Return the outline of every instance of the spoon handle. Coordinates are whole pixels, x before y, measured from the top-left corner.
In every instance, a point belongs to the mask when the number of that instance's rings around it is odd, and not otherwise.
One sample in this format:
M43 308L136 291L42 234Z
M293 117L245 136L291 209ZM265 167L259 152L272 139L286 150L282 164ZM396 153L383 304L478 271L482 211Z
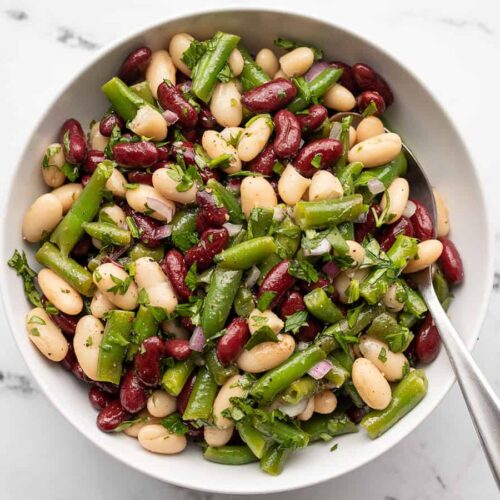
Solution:
M500 490L500 401L481 372L440 304L432 286L422 286L420 289L439 332L467 405L482 446L496 481Z

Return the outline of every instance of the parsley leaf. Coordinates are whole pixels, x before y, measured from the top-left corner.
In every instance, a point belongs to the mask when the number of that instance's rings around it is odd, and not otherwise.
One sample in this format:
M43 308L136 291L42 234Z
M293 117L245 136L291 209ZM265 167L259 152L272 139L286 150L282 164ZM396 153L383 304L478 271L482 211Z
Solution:
M187 287L192 291L196 289L198 281L197 272L197 266L196 262L192 264L192 265L188 271L184 280Z
M308 314L305 310L303 311L298 311L287 317L285 322L284 331L287 332L291 331L294 335L298 332L302 326L308 326L307 319Z
M312 166L317 169L321 169L322 154L318 153L317 154L316 153L311 161L311 166Z
M201 42L197 40L193 40L187 50L185 50L182 56L181 60L185 63L188 68L192 70L207 50L207 42Z
M319 278L318 274L316 270L312 264L305 260L292 260L289 265L288 272L290 275L302 280L309 282L317 282Z
M191 297L190 301L186 303L178 304L175 310L178 316L185 317L190 317L194 325L199 325L201 318L201 312L203 304L203 300L198 298Z
M233 73L228 63L227 62L217 76L218 80L223 83L227 83L231 81L234 77Z
M107 290L107 291L112 293L116 295L116 294L123 295L126 293L129 287L132 282L132 277L128 276L125 280L121 280L121 279L111 274L110 275L111 280L116 284L108 289Z
M175 412L166 417L161 420L161 425L171 432L178 435L183 435L187 433L189 429L187 425L182 421L181 415L177 412Z
M249 350L259 344L263 342L278 342L278 338L276 333L268 326L263 326L254 332L244 346L245 350Z
M298 96L302 98L305 102L310 102L311 98L311 90L308 83L305 79L304 77L293 77L292 80L298 90Z
M48 147L44 156L42 163L42 167L44 168L48 168L54 166L58 167L57 166L57 165L50 163L51 158L52 158L57 154L61 153L62 148L59 144L55 144Z
M73 165L67 162L65 162L63 166L62 166L60 170L61 170L70 182L73 182L78 178L79 174L79 169L77 165Z
M231 159L233 158L233 155L228 153L224 153L226 154L222 154L208 162L207 166L209 169L213 169L219 167L223 169L225 169L229 168Z
M262 312L268 309L278 293L271 291L267 291L263 293L262 293L257 302L257 308Z
M139 238L141 234L141 230L140 229L136 224L134 220L131 216L127 216L126 218L126 222L130 232L133 238Z
M382 363L385 363L387 360L387 352L385 348L386 347L382 347L379 353L378 358Z
M26 255L24 251L20 252L16 249L13 255L8 262L8 266L16 270L17 275L22 277L24 291L27 298L34 306L42 308L41 295L35 286L35 280L37 273L31 269L27 261Z
M115 428L114 427L113 432L115 432L119 433L132 426L139 423L147 421L147 417L142 417L140 416L136 418L131 420L126 420L124 421Z

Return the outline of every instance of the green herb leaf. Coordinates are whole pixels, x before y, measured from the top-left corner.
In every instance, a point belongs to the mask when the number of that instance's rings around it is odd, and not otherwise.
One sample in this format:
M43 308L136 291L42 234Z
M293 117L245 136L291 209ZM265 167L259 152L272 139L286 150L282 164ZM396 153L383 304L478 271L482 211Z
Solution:
M218 73L217 78L220 82L225 83L227 83L231 81L234 77L233 73L228 63L226 63L221 71Z
M185 63L188 68L192 70L207 50L207 42L201 42L197 40L193 40L187 50L183 54L181 60Z
M26 255L24 251L20 252L16 249L13 255L8 262L8 266L16 270L17 275L22 277L24 292L28 300L36 307L42 307L41 296L40 292L37 289L34 281L37 275L35 271L31 269L27 261Z
M187 433L189 429L187 425L182 421L181 415L177 412L176 412L162 419L161 422L162 426L171 432L178 435L183 435Z
M310 102L311 98L311 90L308 83L305 79L304 77L300 76L301 77L296 77L292 78L293 83L294 83L298 90L298 96L307 102Z
M48 147L44 156L42 163L42 167L44 168L48 168L53 166L57 167L58 166L50 162L51 158L52 158L57 154L61 152L62 148L59 144L55 144Z
M196 262L192 264L192 265L188 271L184 280L187 287L192 291L196 289L198 282L197 270L197 266Z
M32 315L28 323L29 324L33 324L46 325L46 322L40 317L36 315Z
M290 275L302 280L309 282L317 282L319 278L318 274L316 270L312 264L305 260L292 260L289 265L288 272Z
M140 416L134 419L124 421L116 427L113 431L114 432L118 433L123 431L138 423L146 422L147 418L148 417L142 417Z
M262 293L257 302L257 308L262 312L268 309L278 293L271 291L267 291L263 293Z
M178 304L175 311L178 316L185 317L190 317L194 325L199 325L201 320L201 312L203 304L203 300L195 297L191 297L190 301L182 304Z
M268 326L262 326L256 331L252 334L250 338L244 346L245 350L249 350L259 344L263 342L278 342L279 340L276 333Z
M73 182L78 178L79 174L79 169L77 165L73 165L67 162L65 162L63 166L62 166L60 170L61 170L70 182Z
M107 291L112 293L116 295L116 294L123 295L126 293L133 279L130 275L126 279L122 280L115 276L111 274L110 275L111 280L116 284L108 289L107 290Z
M377 108L376 103L372 100L362 113L362 117L368 117L372 115L377 112Z
M222 154L215 158L209 161L207 165L208 168L213 169L219 167L223 169L223 170L229 168L230 166L230 162L234 155L227 153L223 154Z
M136 224L134 220L131 216L127 216L126 218L126 222L130 232L133 238L140 238L141 232L139 228Z
M382 347L379 353L378 358L382 363L385 363L387 360L387 352L385 348L383 347Z
M304 310L305 311L298 311L287 317L286 318L284 329L285 332L291 332L295 334L299 331L301 327L308 325L307 320L308 313Z

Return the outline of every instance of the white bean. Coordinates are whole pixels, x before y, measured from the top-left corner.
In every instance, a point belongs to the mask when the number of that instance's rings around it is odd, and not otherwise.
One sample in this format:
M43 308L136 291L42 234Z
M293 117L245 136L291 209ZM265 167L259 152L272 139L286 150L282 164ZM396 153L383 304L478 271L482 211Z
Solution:
M311 185L312 183L311 179L305 178L289 163L281 175L278 184L278 192L283 201L288 205L294 205L301 200L304 194Z
M402 142L400 136L394 133L384 133L359 142L348 151L348 162L355 162L357 161L362 162L365 168L369 168L379 166L387 163L391 161L401 152L402 146Z
M308 196L310 201L315 201L341 198L343 195L343 190L342 185L337 177L335 177L332 173L325 170L318 170L312 177Z
M309 47L299 47L282 56L279 60L281 68L286 75L290 77L298 76L302 75L308 71L314 62L314 53Z
M267 48L262 48L257 54L255 60L257 64L261 67L268 76L272 78L279 70L279 63L277 58L273 51Z
M352 148L357 141L357 133L355 128L351 126L349 128L349 148Z
M352 110L356 105L356 100L354 96L347 88L342 85L337 83L332 86L323 96L323 104L327 107L335 110L341 112L346 112Z
M378 117L374 116L370 116L362 119L359 123L356 129L357 139L358 142L361 142L371 138L377 136L384 134L385 132L384 126L382 122Z
M130 437L137 438L140 430L144 427L151 424L160 424L161 419L151 416L147 410L148 409L144 409L137 415L140 417L140 421L126 428L123 432Z
M150 414L154 417L163 418L175 412L176 410L176 398L170 395L163 390L155 390L149 397L147 401L147 409Z
M69 183L57 188L52 191L52 194L58 198L62 205L63 209L63 214L67 213L70 208L80 195L83 189L82 185L79 183Z
M220 447L226 445L230 440L233 434L233 428L231 427L224 429L218 429L217 427L205 426L204 429L204 439L208 446L215 447Z
M183 435L176 434L168 430L160 424L150 424L141 428L138 434L138 440L142 447L150 452L167 455L180 453L186 447L187 443L186 437Z
M449 221L448 210L443 198L437 189L433 188L433 191L436 208L437 235L438 238L446 237L449 233L450 227Z
M22 229L23 237L30 242L37 242L49 235L61 220L63 216L63 206L57 197L51 193L46 193L35 200L26 213L23 220Z
M230 402L230 398L237 397L245 397L246 392L240 384L244 377L240 375L234 375L227 380L222 386L217 395L214 401L213 408L213 419L215 424L218 429L225 429L232 428L234 425L233 421L221 414L226 410L232 407L232 403Z
M402 310L404 306L404 303L399 301L396 296L398 288L397 284L392 284L384 295L383 298L383 302L387 309L392 312L398 312Z
M439 258L443 250L443 244L438 240L426 240L417 244L417 256L413 259L409 261L403 271L405 274L417 272L422 270L435 263Z
M86 315L78 320L73 341L73 345L76 357L82 369L86 376L93 380L97 380L97 369L101 343L103 338L104 330L104 325L100 320L91 315Z
M295 347L295 341L293 337L287 334L278 335L279 342L263 342L257 345L248 351L246 350L238 357L237 362L238 367L243 371L251 373L259 373L267 371L279 365L287 359L293 354Z
M218 124L224 127L235 127L241 124L243 116L243 108L240 100L241 96L234 82L232 81L225 83L219 82L216 86L210 102L210 109Z
M68 343L61 331L52 321L44 309L40 308L35 308L30 311L26 317L26 328L29 335L29 338L42 354L49 359L56 362L62 361L68 352Z
M219 133L213 130L206 130L202 137L202 145L210 158L214 159L224 154L228 154L232 156L229 160L229 167L223 170L226 173L231 174L239 172L242 168L240 159L237 152L236 148L226 142Z
M156 141L162 141L166 138L168 130L168 125L165 119L159 111L148 105L139 108L134 118L129 123L128 128L136 134L150 139Z
M389 405L392 396L391 389L389 384L383 375L371 361L365 358L359 358L354 361L352 368L352 380L354 385L363 401L371 408L378 410L383 410Z
M278 204L277 197L273 187L265 178L260 176L256 177L249 176L244 178L240 187L241 203L242 211L248 219L252 210L257 207L268 208L273 208Z
M352 280L356 280L360 282L367 276L368 270L366 269L357 269L353 271L344 271L339 274L335 279L333 283L335 290L338 294L339 302L346 304L348 303L347 291L350 285Z
M248 162L254 159L265 147L273 131L274 126L273 123L268 116L256 116L246 125L245 130L240 139L237 149L239 158L243 161Z
M116 168L114 168L110 177L106 182L105 186L106 190L110 191L114 197L122 198L122 199L126 197L127 190L125 187L127 181L123 174Z
M176 83L176 69L168 52L164 49L153 52L149 65L146 71L145 78L155 99L157 98L157 92L158 86L165 80L169 80L174 86Z
M394 180L387 189L382 198L380 205L383 211L388 205L387 195L389 196L388 221L391 223L398 221L402 216L408 202L410 189L408 181L404 178L399 177Z
M186 64L182 61L182 57L184 53L189 47L194 39L192 36L187 33L177 33L171 38L169 46L169 52L173 63L177 69L190 78L192 72Z
M61 170L61 169L65 162L65 159L61 144L57 143L49 145L45 153L42 165L42 176L45 182L49 187L54 188L61 186L65 182L66 176Z
M110 311L115 309L115 305L99 290L97 289L94 294L92 298L90 306L90 310L93 316L97 318L101 319Z
M365 250L362 245L361 245L355 241L351 240L346 240L346 243L349 248L347 254L354 262L357 268L363 263L365 256Z
M160 221L172 222L171 221L175 213L175 203L162 196L154 187L144 184L140 184L136 189L128 189L126 192L126 199L129 206L135 210L148 215ZM166 210L169 210L171 214L168 217L163 214L151 209L148 205L148 198L156 200L164 205Z
M385 377L390 382L398 381L403 377L405 366L409 366L406 356L402 352L396 353L392 352L386 343L380 340L371 337L367 335L364 335L360 337L359 347L361 354L372 362Z
M282 69L279 69L275 74L273 78L273 79L277 79L282 78L289 79L291 78L287 76Z
M106 206L101 209L101 213L103 214L119 227L122 228L127 229L126 216L124 212L120 206L113 204L115 205L110 205Z
M314 396L314 412L322 414L330 414L336 409L337 405L337 399L335 395L332 391L326 389L322 391Z
M308 399L307 405L303 412L299 414L297 418L301 421L305 421L309 420L312 416L314 412L315 404L315 400L314 396Z
M97 267L93 274L93 280L98 289L102 292L105 297L116 306L121 309L129 310L133 310L137 307L138 293L137 286L126 271L113 263L106 263Z
M238 77L241 73L243 69L244 65L244 60L240 51L236 48L232 50L232 51L228 59L228 63L234 77Z
M169 200L183 204L194 203L198 189L198 185L196 181L193 184L187 191L178 191L177 188L182 181L175 180L171 175L175 176L175 172L169 168L161 168L156 170L153 174L152 180L154 188L161 195L168 200Z
M261 312L259 309L254 309L250 314L247 321L248 323L250 333L253 334L263 326L267 326L276 333L278 333L284 328L284 323L275 313L270 310L266 310Z
M109 137L104 136L100 132L100 122L96 122L92 124L89 133L89 143L92 150L104 151L109 142Z
M50 269L44 268L38 273L38 283L42 291L49 301L58 309L64 313L71 315L76 315L80 313L83 308L83 299L77 291L63 279Z

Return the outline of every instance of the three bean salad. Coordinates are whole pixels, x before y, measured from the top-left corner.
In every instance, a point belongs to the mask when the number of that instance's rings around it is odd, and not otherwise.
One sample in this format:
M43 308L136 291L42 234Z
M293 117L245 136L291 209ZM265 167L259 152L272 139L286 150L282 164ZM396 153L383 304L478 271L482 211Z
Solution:
M160 454L179 454L190 441L198 443L208 461L233 465L259 462L262 471L278 475L291 452L317 441L331 441L335 451L341 434L357 432L359 423L372 439L382 435L416 406L427 393L427 380L421 365L432 362L440 350L440 336L412 279L412 273L433 265L434 286L445 309L452 298L448 287L463 282L463 268L458 252L449 238L448 210L436 190L437 229L424 205L410 198L411 187L405 177L407 162L400 137L382 117L395 98L386 80L369 65L326 61L321 49L283 38L252 56L237 35L219 32L202 42L183 32L172 36L167 50L141 47L128 54L116 75L101 87L111 105L86 133L73 117L62 123L58 142L47 146L40 171L50 191L36 199L25 215L22 230L25 241L39 244L34 257L42 267L39 273L31 269L24 252L16 251L8 264L21 276L27 297L34 307L26 317L27 335L40 352L85 383L101 431L131 435L147 451Z

